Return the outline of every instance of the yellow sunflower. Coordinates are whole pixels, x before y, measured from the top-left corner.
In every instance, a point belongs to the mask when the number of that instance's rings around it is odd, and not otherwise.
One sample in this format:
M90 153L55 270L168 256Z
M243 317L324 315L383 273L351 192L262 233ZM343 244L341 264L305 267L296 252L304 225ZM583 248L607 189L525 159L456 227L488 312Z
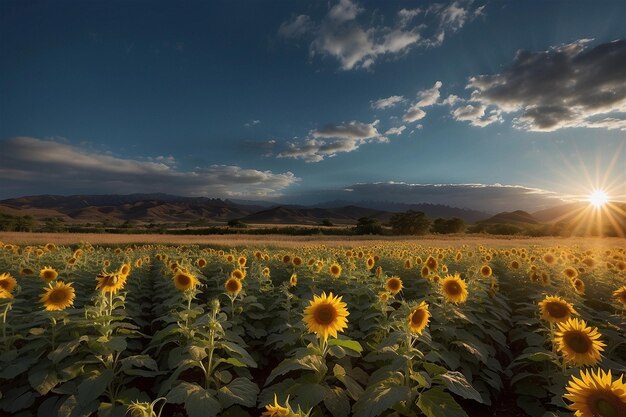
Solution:
M303 261L301 257L297 256L295 256L292 260L292 264L297 267L302 265Z
M575 278L578 277L578 272L576 268L571 267L567 267L562 271L563 275L565 275L570 280Z
M341 275L342 269L340 265L336 263L333 263L329 268L330 273L333 277L337 278Z
M197 258L196 264L198 268L204 268L207 264L207 260L203 258L199 258L198 260Z
M16 280L11 274L7 273L4 273L0 274L0 289L4 290L9 293L12 293L17 284Z
M274 399L274 404L266 404L266 410L261 415L265 417L289 417L293 414L289 408L282 406L278 403L276 393ZM284 404L287 405L289 404Z
M124 279L126 279L130 273L131 269L131 265L129 263L125 263L121 265L119 271L118 270L119 275L124 277Z
M56 281L54 287L51 282L48 287L44 288L44 293L40 296L40 301L44 306L47 311L60 311L72 306L75 299L75 290L72 286L72 283L65 283L61 281Z
M538 304L542 319L554 323L567 321L573 314L578 314L572 305L560 297L556 296L547 296Z
M231 277L225 282L224 286L228 294L233 296L237 296L241 290L242 288L242 284L240 280L236 278L232 277Z
M624 374L613 380L610 369L607 373L599 368L595 372L587 370L580 370L580 378L573 376L566 388L567 392L563 397L572 402L567 408L575 412L575 417L615 417L626 416L626 383L623 382Z
M468 295L467 286L464 280L461 278L459 273L455 273L455 276L447 275L441 282L441 288L444 296L447 301L454 303L462 303L466 301Z
M384 291L380 291L378 296L380 301L384 303L386 303L389 299L390 296L388 292Z
M198 279L193 275L187 272L188 271L178 270L173 278L175 287L181 291L188 291L194 289L199 283Z
M431 256L429 256L426 261L425 263L428 268L432 271L436 270L438 266L438 263L436 259Z
M0 299L12 299L13 297L14 296L10 293L12 292L7 291L4 289L0 287Z
M242 267L244 267L245 266L247 262L247 258L244 256L240 256L238 259L238 264Z
M234 278L241 280L245 278L246 277L246 273L244 270L240 269L236 269L231 272L231 277Z
M57 271L50 266L44 266L40 271L40 275L39 273L40 278L48 282L54 280L58 277L58 275Z
M584 295L585 293L585 286L584 282L580 279L576 278L572 280L572 285L576 293L580 295Z
M398 277L396 276L392 276L387 279L385 283L385 288L390 294L395 295L401 291L404 287L403 286L402 280Z
M605 344L598 339L602 336L595 328L588 327L584 320L570 319L566 322L557 324L558 330L555 334L554 342L558 346L558 350L563 353L565 361L577 365L595 365L601 358L601 353Z
M422 334L423 330L427 327L430 317L430 313L426 302L422 301L420 304L412 309L409 314L408 319L409 330L413 333L418 334Z
M329 336L337 337L337 333L347 328L347 320L346 318L349 314L346 303L341 301L342 297L334 297L331 291L327 296L325 292L320 296L314 295L314 299L310 301L310 305L304 309L304 320L309 332L315 333L320 339L326 341Z
M480 274L484 277L490 277L492 274L492 270L490 266L488 265L483 265L480 270Z
M295 287L296 286L298 281L297 274L295 273L293 273L290 278L290 285L291 287Z
M626 286L622 286L622 287L616 290L612 293L613 297L616 301L621 303L625 308L626 306Z
M96 288L104 293L117 293L117 291L121 290L125 284L126 281L125 276L122 276L118 273L103 273L96 276L97 283Z

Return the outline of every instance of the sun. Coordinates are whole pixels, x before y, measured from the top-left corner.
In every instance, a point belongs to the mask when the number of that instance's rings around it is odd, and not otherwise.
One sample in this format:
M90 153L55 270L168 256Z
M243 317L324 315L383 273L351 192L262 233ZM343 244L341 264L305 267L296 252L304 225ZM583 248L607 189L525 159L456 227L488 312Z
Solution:
M589 201L594 207L599 208L605 205L608 201L608 196L606 192L602 190L595 190L589 197Z

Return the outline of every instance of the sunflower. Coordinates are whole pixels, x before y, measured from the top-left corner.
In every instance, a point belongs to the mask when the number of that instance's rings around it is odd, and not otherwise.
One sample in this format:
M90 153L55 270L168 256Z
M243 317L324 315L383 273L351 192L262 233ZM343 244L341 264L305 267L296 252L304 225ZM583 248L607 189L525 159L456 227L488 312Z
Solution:
M580 295L584 295L585 293L585 286L584 282L580 279L576 278L572 280L572 285L576 293Z
M118 290L122 289L126 282L126 276L123 276L118 273L103 273L96 276L97 283L96 288L100 290L104 293L113 293L115 294Z
M236 297L238 295L242 288L242 284L240 280L234 277L230 277L225 283L224 286L228 294Z
M60 311L72 306L75 299L75 290L72 286L72 283L65 283L61 281L56 281L54 287L51 282L48 287L44 288L44 292L39 299L47 311Z
M578 314L574 308L573 305L567 302L560 297L556 296L547 296L538 304L542 319L552 323L563 322L567 321L573 314Z
M429 256L426 261L425 263L428 268L432 271L436 270L438 266L438 263L436 259L431 256Z
M413 266L412 261L411 259L406 259L404 263L404 268L407 269L412 269Z
M599 340L601 335L596 328L588 327L584 320L573 319L569 319L564 323L557 323L558 330L555 334L554 342L558 346L558 350L562 352L566 361L578 365L594 365L601 359L601 352L605 344Z
M421 272L420 272L422 277L424 278L428 278L430 274L431 271L430 270L427 266L425 266L421 268Z
M374 266L375 262L374 258L370 257L369 256L366 260L366 266L368 270L371 270Z
M244 256L240 256L237 261L240 266L243 267L245 266L247 262L247 258Z
M401 279L400 278L396 276L392 276L387 279L385 283L385 288L390 294L395 295L400 292L403 288L403 284Z
M543 260L546 264L551 265L555 263L556 261L556 259L553 254L549 253L545 254L544 253Z
M8 291L0 287L0 300L3 299L12 299L13 297L13 295Z
M7 273L4 273L0 274L0 289L1 289L9 293L12 293L17 284L16 280L11 274Z
M269 267L264 267L262 271L262 276L268 278L266 277L270 277L270 274L271 272Z
M296 286L298 281L297 274L295 273L293 273L290 278L290 285L291 287L295 287Z
M347 320L346 318L349 314L346 303L341 301L342 297L334 297L331 291L327 296L325 292L320 296L314 295L314 299L310 301L310 305L304 309L304 320L309 332L313 332L321 339L326 341L329 336L337 337L337 333L347 328Z
M297 267L302 265L303 261L301 257L295 256L292 260L292 264Z
M488 265L483 265L480 270L480 274L484 277L490 277L492 274L492 270L490 266Z
M284 255L282 258L282 262L286 264L290 263L291 261L291 256L289 255Z
M519 269L520 265L518 261L514 260L510 263L510 264L511 269L515 269L515 270Z
M193 275L187 272L182 270L178 270L173 278L175 287L181 291L188 291L194 289L199 283L198 279Z
M567 278L571 280L577 277L578 275L578 270L577 272L576 268L570 267L566 267L562 272Z
M378 296L379 300L384 303L386 303L389 299L389 293L385 291L381 291Z
M274 396L274 404L266 404L266 410L260 415L266 417L289 417L293 414L289 408L282 406L278 403L276 393ZM288 405L287 403L284 405Z
M408 320L409 330L413 333L418 334L422 334L423 330L427 327L430 317L430 313L426 302L422 301L419 305L413 308L410 312L408 316Z
M331 265L329 269L330 273L333 277L337 278L341 275L342 269L340 265L336 263L335 263Z
M20 275L32 275L36 272L32 269L27 267L25 267L20 270Z
M44 266L40 271L39 275L41 279L42 279L48 282L54 280L58 277L58 275L57 271L50 266Z
M457 272L455 275L447 275L441 282L441 288L444 296L447 301L455 303L462 303L466 301L468 295L467 286L465 282Z
M131 265L129 263L126 263L122 264L118 272L121 277L122 275L125 279L130 273L131 269Z
M231 272L231 277L234 278L241 280L245 278L246 277L246 273L244 270L240 269L236 269Z
M572 402L568 407L570 410L575 411L574 415L577 417L617 417L626 415L626 385L623 381L624 374L613 380L610 370L606 372L598 368L595 373L588 370L580 371L580 378L573 376L566 388L567 392L563 397Z
M616 290L612 293L613 297L616 301L621 303L625 308L626 306L626 286L623 286Z

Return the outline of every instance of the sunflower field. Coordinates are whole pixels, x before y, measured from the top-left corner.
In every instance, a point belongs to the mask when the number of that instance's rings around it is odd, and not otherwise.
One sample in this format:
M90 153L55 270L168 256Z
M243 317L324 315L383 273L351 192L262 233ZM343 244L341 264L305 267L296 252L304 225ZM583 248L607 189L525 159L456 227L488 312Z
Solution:
M0 243L0 416L187 416L191 417L238 416L406 416L451 417L499 415L626 417L626 249L622 247L592 249L566 246L491 247L484 245L437 247L407 241L379 243L367 246L239 247L144 245L93 246L89 244L28 246Z

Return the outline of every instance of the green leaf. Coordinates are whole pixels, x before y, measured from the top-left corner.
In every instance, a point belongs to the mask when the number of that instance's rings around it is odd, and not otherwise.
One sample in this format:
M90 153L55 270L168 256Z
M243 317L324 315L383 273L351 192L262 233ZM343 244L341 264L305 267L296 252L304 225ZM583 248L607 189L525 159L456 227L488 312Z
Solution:
M185 402L185 410L187 411L188 417L216 417L222 409L220 402L215 399L214 394L207 390L201 388L190 393Z
M0 409L11 413L15 413L21 410L31 407L35 400L36 396L34 392L32 392L28 386L19 386L3 393L3 397L0 401Z
M466 413L450 394L445 392L439 388L433 388L421 393L417 402L418 406L427 417L469 417Z
M411 390L407 387L399 384L403 383L394 378L381 381L381 383L367 388L364 393L353 406L354 417L375 417L402 401L408 401L411 396Z
M167 395L167 402L177 404L184 403L192 392L203 389L202 387L194 383L182 382L171 389Z
M31 386L41 395L45 395L60 382L54 367L45 368L36 370L32 370L29 374L29 381Z
M279 365L272 370L266 382L266 386L268 384L278 376L283 375L294 370L305 370L318 371L321 367L325 365L320 357L316 355L309 355L301 358L292 358L283 360Z
M250 367L256 368L258 366L254 360L246 350L238 345L234 343L224 341L220 343L221 347L226 350L235 353L239 355L238 359Z
M445 368L436 364L428 362L424 362L423 364L424 368L429 374L434 376L442 374L443 374L449 371Z
M88 336L82 336L75 340L65 343L61 344L53 351L48 354L48 358L55 363L59 362L74 352L79 345L83 342L88 340Z
M363 351L361 344L357 341L352 340L348 339L329 339L328 341L328 345L331 346L339 346L360 353Z
M350 412L350 403L345 391L340 387L333 387L327 390L327 394L324 399L324 404L334 417L347 417Z
M295 403L304 410L307 410L314 407L327 397L329 390L327 387L316 383L305 383L296 385L290 392L296 396Z
M464 398L474 400L481 403L483 402L481 395L466 379L462 373L455 371L449 371L445 373L437 376L437 379L441 380L450 391Z
M120 362L122 369L127 369L133 367L142 368L146 368L154 371L158 371L158 366L155 360L150 357L151 356L145 355L133 355L135 356L130 356L123 359Z
M248 407L253 407L256 405L256 401L259 390L258 386L247 378L239 377L230 382L228 385L223 387L218 390L217 395L220 403L222 404L223 408L227 408L234 404L242 405Z
M106 369L101 373L93 374L78 385L78 401L83 406L88 404L102 395L106 390L109 384L113 379L114 375L112 370Z

